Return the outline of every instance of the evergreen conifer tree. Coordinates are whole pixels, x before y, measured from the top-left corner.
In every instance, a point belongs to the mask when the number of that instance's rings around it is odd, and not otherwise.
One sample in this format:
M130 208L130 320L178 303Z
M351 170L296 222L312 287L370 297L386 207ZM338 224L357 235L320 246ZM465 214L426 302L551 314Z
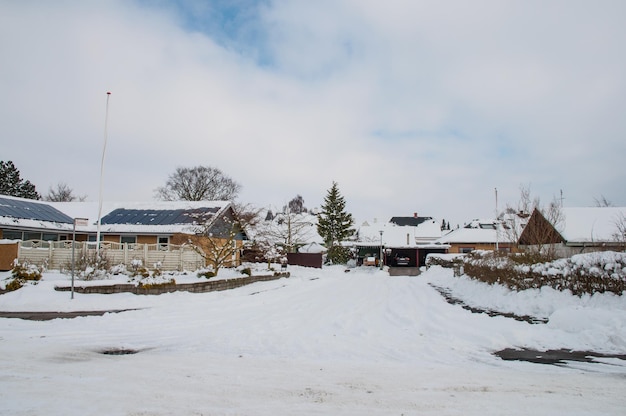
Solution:
M36 191L35 186L30 181L21 179L19 170L14 165L12 161L0 161L0 194L31 199L41 199L40 195Z
M353 224L353 219L351 214L345 211L345 201L339 191L337 183L333 182L331 189L329 190L322 206L320 214L318 214L318 221L317 230L319 234L324 240L325 244L328 249L328 257L331 262L336 263L344 263L349 258L349 252L342 247L340 243L353 235L356 231L352 228Z

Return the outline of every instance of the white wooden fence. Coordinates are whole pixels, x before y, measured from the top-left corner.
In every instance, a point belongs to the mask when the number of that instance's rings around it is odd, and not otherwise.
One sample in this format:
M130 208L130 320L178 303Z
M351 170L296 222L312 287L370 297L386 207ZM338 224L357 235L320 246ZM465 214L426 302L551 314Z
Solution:
M205 266L204 258L192 247L188 245L156 244L140 244L100 242L100 256L107 260L109 266L124 265L129 268L137 264L139 259L143 266L149 269L158 268L164 271L198 270ZM18 260L40 265L46 264L48 269L67 269L71 267L72 257L72 241L55 241L29 240L20 242L18 246ZM81 258L95 258L96 242L75 242L74 252L75 262L79 262Z

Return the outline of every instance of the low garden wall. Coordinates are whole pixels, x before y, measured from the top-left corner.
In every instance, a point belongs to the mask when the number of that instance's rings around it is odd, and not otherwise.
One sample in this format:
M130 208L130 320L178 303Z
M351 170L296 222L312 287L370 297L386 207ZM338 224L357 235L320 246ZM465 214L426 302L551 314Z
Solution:
M102 294L133 293L139 295L157 295L179 291L183 291L195 293L202 293L214 291L220 291L233 289L257 282L270 281L290 277L290 273L277 273L272 275L250 276L230 279L212 280L195 283L184 283L182 284L170 283L138 285L132 284L124 284L93 286L74 286L74 293L91 294ZM71 291L71 287L62 286L64 287L54 287L58 291Z

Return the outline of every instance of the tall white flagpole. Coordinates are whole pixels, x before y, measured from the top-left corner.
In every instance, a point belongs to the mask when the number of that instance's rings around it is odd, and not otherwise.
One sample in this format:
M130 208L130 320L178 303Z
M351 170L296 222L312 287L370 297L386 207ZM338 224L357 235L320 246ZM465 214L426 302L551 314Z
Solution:
M108 127L109 97L110 99L111 92L107 92L105 119L104 132L104 142L101 161L100 179L99 198L99 204L97 225L96 246L96 261L100 259L99 255L100 243L101 221L102 208L103 198L103 177L105 157L106 152L108 129Z

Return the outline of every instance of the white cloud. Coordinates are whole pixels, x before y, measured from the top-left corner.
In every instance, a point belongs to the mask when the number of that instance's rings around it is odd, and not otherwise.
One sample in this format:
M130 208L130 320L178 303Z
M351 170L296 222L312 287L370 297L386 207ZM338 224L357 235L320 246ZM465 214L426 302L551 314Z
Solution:
M620 20L625 8L620 1L573 5L568 2L394 2L277 2L259 7L252 23L260 36L251 43L252 27L228 42L178 25L184 20L169 10L123 2L4 3L0 8L0 51L4 63L0 69L0 140L3 160L13 160L26 178L36 184L40 192L63 180L81 194L97 199L106 91L111 91L105 187L106 199L149 199L176 166L213 165L243 184L242 199L264 205L280 205L301 193L308 206L319 205L335 179L353 212L359 219L408 215L415 211L460 223L493 213L493 187L498 187L503 198L517 198L519 183L529 184L546 200L563 188L568 205L585 205L601 194L617 204L626 204L623 187L626 122L620 114L626 102L624 44L626 32Z

